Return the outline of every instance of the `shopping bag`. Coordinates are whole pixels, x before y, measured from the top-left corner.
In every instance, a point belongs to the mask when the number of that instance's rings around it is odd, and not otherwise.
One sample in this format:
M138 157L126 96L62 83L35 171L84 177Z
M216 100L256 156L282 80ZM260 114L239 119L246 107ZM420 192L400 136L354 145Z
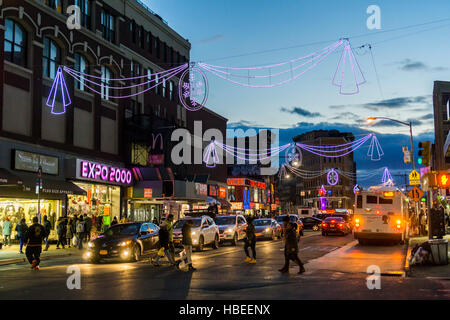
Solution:
M78 244L78 239L75 235L72 240L73 246L77 246Z
M186 252L184 248L180 253L180 255L179 253L180 258L178 266L179 269L182 269L186 267Z
M164 257L165 253L164 252L164 247L161 247L158 252L158 254L157 252L158 256Z

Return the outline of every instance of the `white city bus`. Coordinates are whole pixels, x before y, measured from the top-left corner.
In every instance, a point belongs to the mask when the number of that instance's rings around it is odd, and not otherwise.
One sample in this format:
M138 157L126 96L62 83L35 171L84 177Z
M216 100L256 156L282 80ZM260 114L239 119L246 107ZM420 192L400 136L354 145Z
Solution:
M390 186L374 186L366 190L360 191L355 198L355 207L353 223L354 227L354 238L358 240L360 244L365 244L370 241L371 242L383 240L389 240L396 243L403 243L408 237L408 230L409 228L407 219L408 215L408 208L406 200L407 198L398 188Z

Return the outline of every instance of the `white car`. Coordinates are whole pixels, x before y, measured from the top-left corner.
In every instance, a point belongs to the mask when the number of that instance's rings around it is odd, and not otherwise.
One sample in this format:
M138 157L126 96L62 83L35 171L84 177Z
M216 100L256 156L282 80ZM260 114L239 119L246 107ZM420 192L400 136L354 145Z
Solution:
M192 233L192 239L193 245L198 251L202 251L205 245L211 245L212 249L217 249L219 246L219 229L212 218L208 216L202 216L198 217L186 217L177 221L174 225L173 234L173 240L175 245L180 245L182 242L182 228L186 220L193 220Z
M220 241L223 242L227 241L228 242L235 246L239 240L245 239L245 230L247 226L246 219L241 215L222 215L216 217L215 221L219 228L220 237Z

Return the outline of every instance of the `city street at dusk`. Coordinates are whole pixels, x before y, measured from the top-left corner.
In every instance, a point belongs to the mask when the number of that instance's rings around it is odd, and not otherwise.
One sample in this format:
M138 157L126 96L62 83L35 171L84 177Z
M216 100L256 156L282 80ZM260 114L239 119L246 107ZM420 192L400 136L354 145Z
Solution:
M127 319L158 315L164 319L214 319L303 317L307 311L325 317L366 315L396 309L402 318L419 308L433 314L450 299L450 69L449 55L450 3L446 0L423 1L415 0L276 1L262 0L0 0L0 303L10 310L45 310L44 302L63 301L88 316L87 305L94 301L95 317L119 317L116 311L125 311ZM411 300L435 301L436 307L413 303L408 307L397 306ZM392 308L375 304L392 300Z

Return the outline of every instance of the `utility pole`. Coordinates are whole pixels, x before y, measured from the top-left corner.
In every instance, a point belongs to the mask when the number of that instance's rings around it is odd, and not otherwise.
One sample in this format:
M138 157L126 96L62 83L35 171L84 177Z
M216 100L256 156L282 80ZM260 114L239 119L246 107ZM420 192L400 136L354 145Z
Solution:
M38 205L37 216L39 220L39 223L41 223L40 206L40 191L42 188L42 167L40 166L39 165L37 173L36 186L36 191L38 199Z

